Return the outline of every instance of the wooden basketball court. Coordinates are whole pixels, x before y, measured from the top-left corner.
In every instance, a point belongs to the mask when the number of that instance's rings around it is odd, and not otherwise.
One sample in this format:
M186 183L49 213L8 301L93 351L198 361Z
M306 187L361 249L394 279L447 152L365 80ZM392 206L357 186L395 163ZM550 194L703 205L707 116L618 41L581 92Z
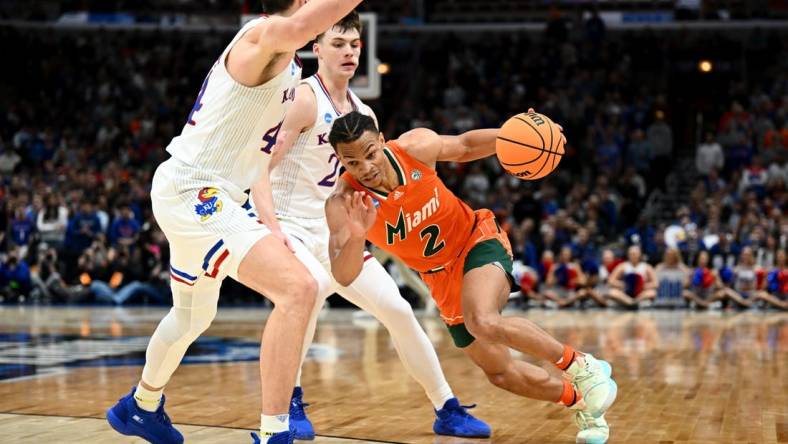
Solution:
M788 443L788 313L696 313L680 311L623 312L611 311L533 311L512 313L534 320L558 338L612 362L620 396L607 416L611 429L610 443ZM421 321L439 353L446 375L463 404L478 403L473 413L491 424L494 434L490 441L436 437L431 430L433 414L429 401L399 362L386 331L374 320L350 311L330 311L322 318L304 373L305 401L312 403L308 411L318 434L317 443L391 442L396 443L573 443L576 430L569 412L559 406L523 399L495 388L453 345L444 327L433 317ZM166 309L0 307L0 442L141 443L114 433L103 419L105 410L134 385L140 375L147 339ZM259 426L257 343L266 310L222 308L212 327L187 355L186 363L176 372L166 392L168 412L190 443L251 443L248 433Z

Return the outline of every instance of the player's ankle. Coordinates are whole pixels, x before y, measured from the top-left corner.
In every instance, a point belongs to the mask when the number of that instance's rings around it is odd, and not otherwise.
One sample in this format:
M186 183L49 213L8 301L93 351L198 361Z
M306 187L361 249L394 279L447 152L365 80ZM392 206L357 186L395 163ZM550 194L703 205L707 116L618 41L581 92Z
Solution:
M281 432L289 430L289 413L282 413L284 414L272 415L267 415L261 414L261 419L260 432L263 437L272 435Z
M134 394L134 398L137 406L141 409L150 412L155 412L158 408L160 404L163 392L163 389L154 390L150 390L145 387L142 382L138 383L138 384Z
M564 380L563 383L563 387L561 395L557 402L558 403L566 407L570 408L576 405L582 400L582 396L580 392L575 388L573 384L568 381Z
M576 351L569 345L565 344L563 350L562 356L554 363L559 370L566 371L580 354L580 353Z

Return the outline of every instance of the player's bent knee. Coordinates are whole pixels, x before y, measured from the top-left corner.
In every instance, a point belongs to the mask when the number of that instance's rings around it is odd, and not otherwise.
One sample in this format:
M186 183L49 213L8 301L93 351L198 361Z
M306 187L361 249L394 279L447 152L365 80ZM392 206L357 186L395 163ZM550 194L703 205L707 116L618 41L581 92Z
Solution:
M274 301L276 308L287 312L288 316L303 318L308 318L317 301L318 287L318 282L310 275L308 275L296 280L292 280L285 285L286 290L284 294L278 296Z
M477 315L471 314L470 316L466 315L465 320L466 325L471 334L477 338L493 342L495 342L500 328L500 322L501 316L497 314L483 314Z
M504 389L507 389L508 385L508 380L507 376L505 372L497 372L495 373L485 373L487 378L489 382L497 387Z
M506 390L510 390L516 383L515 378L521 378L528 375L520 375L510 366L501 371L493 372L485 372L486 375L489 382L499 388Z

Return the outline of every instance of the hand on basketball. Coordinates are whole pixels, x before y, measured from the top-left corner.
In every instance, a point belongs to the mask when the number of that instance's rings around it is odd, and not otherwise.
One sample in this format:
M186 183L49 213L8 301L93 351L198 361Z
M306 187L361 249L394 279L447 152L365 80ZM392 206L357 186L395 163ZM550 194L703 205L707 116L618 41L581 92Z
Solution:
M562 144L566 146L567 140L563 132L563 128L560 124L553 122L554 124L559 130L561 134L562 139ZM533 113L537 112L533 108L529 108L527 112L528 113Z
M371 198L364 193L356 191L351 195L349 194L345 195L345 206L348 218L347 223L351 236L355 238L365 238L368 230L372 227L376 219L376 208Z

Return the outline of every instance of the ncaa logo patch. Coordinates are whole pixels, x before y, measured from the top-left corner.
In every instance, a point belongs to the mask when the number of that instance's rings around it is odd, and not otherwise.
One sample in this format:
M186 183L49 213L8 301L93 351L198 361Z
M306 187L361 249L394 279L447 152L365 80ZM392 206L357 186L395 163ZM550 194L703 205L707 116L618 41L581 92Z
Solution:
M330 124L332 123L333 119L333 117L331 113L327 113L324 115L324 119L325 123Z
M223 205L221 201L218 197L219 189L211 187L207 187L199 190L198 197L199 203L195 205L195 213L200 216L202 223L208 219L214 214L218 212L221 212Z
M421 174L420 170L414 169L411 174L411 178L415 181L417 181L421 179L422 177L422 172Z

